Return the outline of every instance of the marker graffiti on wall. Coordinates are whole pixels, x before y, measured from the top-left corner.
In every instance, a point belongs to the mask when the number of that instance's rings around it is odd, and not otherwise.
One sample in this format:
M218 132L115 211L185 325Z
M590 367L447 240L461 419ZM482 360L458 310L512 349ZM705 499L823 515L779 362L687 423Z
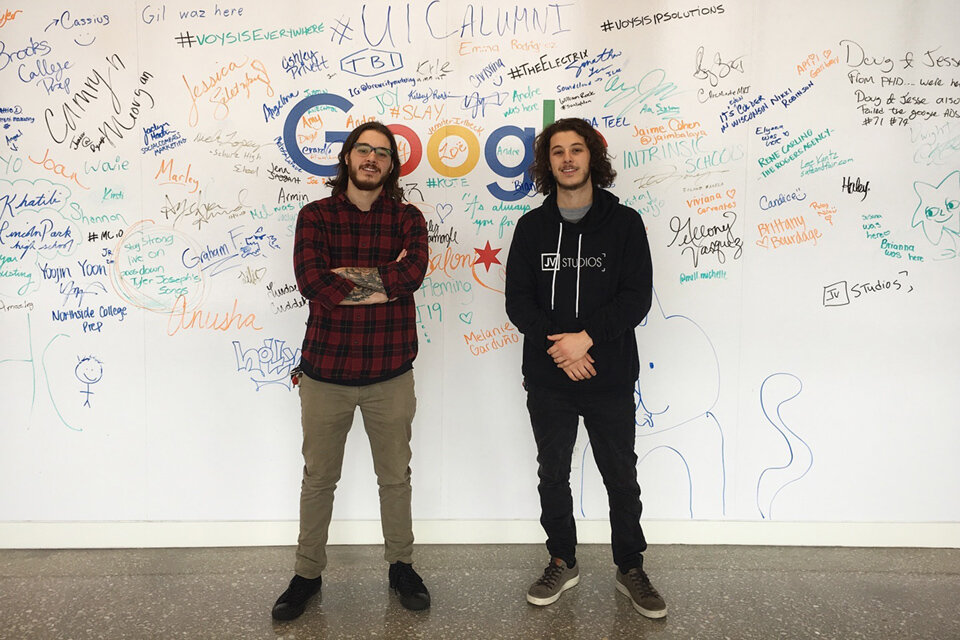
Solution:
M103 376L103 365L101 361L92 355L81 358L78 355L78 363L75 369L75 376L80 381L83 386L81 393L84 397L83 407L91 407L90 399L93 394L92 386L100 381Z
M426 218L429 252L426 276L414 296L423 370L444 371L453 346L493 386L519 374L519 332L504 318L503 293L508 249L519 218L543 202L532 170L536 135L559 117L579 117L600 132L617 175L610 191L643 218L654 258L657 289L690 316L668 316L658 302L640 330L644 367L635 389L640 473L666 472L679 483L653 511L675 517L772 517L813 459L789 410L800 405L799 377L777 373L763 382L760 413L777 449L763 450L736 500L728 490L725 452L760 446L722 420L749 394L720 396L719 386L746 379L723 349L763 350L769 336L759 335L732 346L726 343L753 298L746 281L799 318L812 309L835 315L929 303L930 277L942 278L960 251L960 53L946 28L918 9L916 31L879 17L873 25L812 23L826 5L819 1L788 22L793 36L761 49L751 46L743 26L779 13L718 3L645 12L581 2L374 1L315 7L305 16L286 5L202 1L140 4L134 11L50 5L0 9L0 76L11 89L0 101L0 324L15 344L4 343L1 365L32 421L49 415L71 437L87 415L114 421L119 408L107 402L117 371L150 367L128 348L131 335L185 361L184 381L212 372L198 353L233 353L236 375L216 378L245 407L247 392L290 386L309 303L297 287L290 258L298 212L305 203L324 197L349 130L373 119L386 123L397 138L403 191ZM602 517L598 484L588 475L581 486L581 513ZM801 371L795 362L773 363L767 350L755 358L764 371ZM798 291L793 272L823 274ZM653 336L670 338L662 345L643 344Z
M921 228L927 241L936 247L938 259L951 259L957 257L958 240L960 240L960 171L954 171L946 176L936 185L918 181L914 183L914 190L919 200L911 221L911 226Z
M232 341L236 363L237 370L250 374L250 379L255 385L255 390L259 391L265 386L278 385L292 390L290 371L299 364L301 349L288 347L285 340L274 338L267 338L262 340L261 346L244 347L241 342L236 340Z
M759 476L756 487L756 506L762 518L769 519L773 516L773 504L780 494L792 484L799 481L808 474L813 465L813 452L807 442L788 426L785 405L798 397L804 387L798 376L788 373L775 373L765 378L760 388L760 406L764 417L783 439L785 447L782 464L766 467Z

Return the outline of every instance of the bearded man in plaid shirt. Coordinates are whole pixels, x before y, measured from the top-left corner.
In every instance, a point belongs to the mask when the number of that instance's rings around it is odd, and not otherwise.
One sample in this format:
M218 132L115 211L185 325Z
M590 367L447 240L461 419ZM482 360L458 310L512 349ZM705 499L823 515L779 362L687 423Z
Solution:
M389 584L405 608L422 611L430 606L430 594L412 566L413 539L411 510L410 453L411 426L416 405L412 364L418 350L414 293L421 285L428 263L428 239L424 217L416 207L403 201L403 191L399 186L400 160L393 132L379 122L366 122L350 133L339 154L338 174L330 183L332 196L304 205L298 216L294 249L294 268L299 290L309 302L309 316L302 351L300 392L302 415L304 468L300 504L300 527L294 577L274 606L271 615L281 621L299 617L310 598L319 592L327 559L325 551L335 488L340 476L346 437L358 405L370 443L378 483Z

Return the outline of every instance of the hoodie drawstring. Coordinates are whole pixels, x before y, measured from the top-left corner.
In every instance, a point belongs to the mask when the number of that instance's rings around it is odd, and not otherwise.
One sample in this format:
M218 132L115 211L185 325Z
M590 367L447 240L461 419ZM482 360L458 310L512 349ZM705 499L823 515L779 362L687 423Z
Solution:
M575 317L579 319L579 305L580 283L581 257L582 233L578 235L577 271L576 293L575 312Z
M557 257L557 264L552 277L551 298L551 310L554 310L555 287L557 275L560 268L560 250L562 237L563 225L561 221L556 251Z
M556 252L557 258L557 263L556 268L553 273L551 289L551 310L555 309L555 291L556 279L562 263L560 256L563 228L563 224L561 221L559 232ZM579 319L579 304L580 286L581 264L582 233L578 234L577 269L575 309L575 317Z

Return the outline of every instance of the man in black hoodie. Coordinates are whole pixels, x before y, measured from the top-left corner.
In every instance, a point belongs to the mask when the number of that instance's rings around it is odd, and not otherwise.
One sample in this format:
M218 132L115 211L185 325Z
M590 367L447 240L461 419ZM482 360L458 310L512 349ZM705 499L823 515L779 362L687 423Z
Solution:
M574 118L555 121L536 138L533 171L536 188L547 197L542 205L520 217L511 245L506 270L506 312L524 336L522 369L530 416L538 451L541 516L551 560L541 577L528 589L527 602L547 606L580 581L575 552L577 540L569 475L579 419L582 415L594 456L608 493L617 589L631 599L634 608L646 617L659 618L666 615L666 605L643 571L643 553L647 546L640 523L642 507L636 469L634 385L640 371L634 330L647 314L652 300L652 264L642 217L607 191L615 176L601 135L583 120Z

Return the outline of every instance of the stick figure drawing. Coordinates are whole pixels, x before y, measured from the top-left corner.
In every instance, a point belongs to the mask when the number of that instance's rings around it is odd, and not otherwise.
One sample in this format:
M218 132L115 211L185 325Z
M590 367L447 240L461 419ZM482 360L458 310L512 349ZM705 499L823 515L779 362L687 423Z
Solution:
M85 384L86 388L80 392L86 396L83 406L90 408L90 396L94 394L91 390L91 385L99 382L103 375L103 369L102 362L92 355L82 358L77 357L79 361L75 369L75 375L80 382Z

